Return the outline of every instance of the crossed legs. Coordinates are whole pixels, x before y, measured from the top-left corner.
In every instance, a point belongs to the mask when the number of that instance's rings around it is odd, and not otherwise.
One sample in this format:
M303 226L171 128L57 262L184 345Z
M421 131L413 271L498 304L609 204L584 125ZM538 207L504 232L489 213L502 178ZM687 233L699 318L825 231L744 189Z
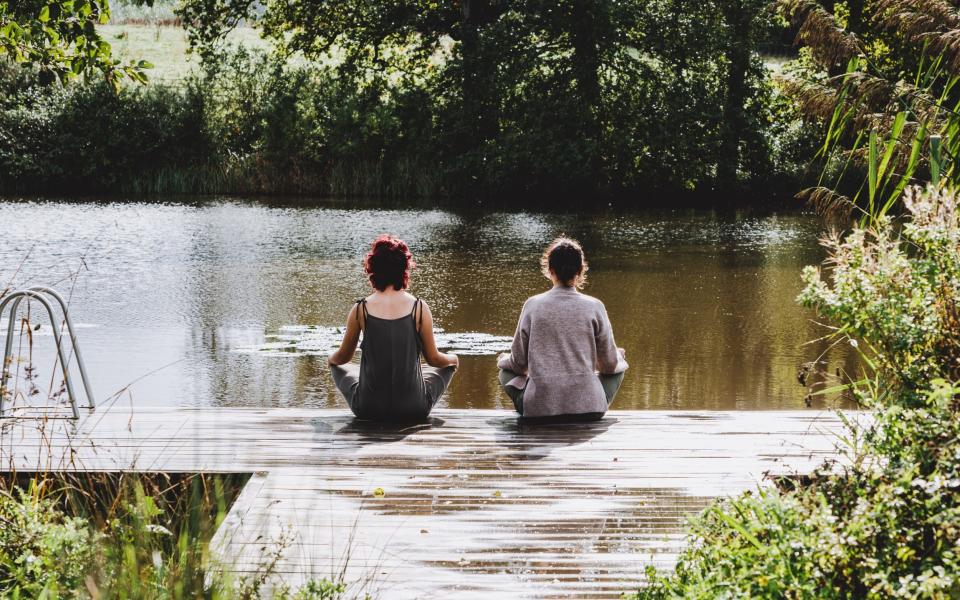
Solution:
M510 381L519 376L515 373L500 368L498 378L502 389L512 401L517 412L522 416L523 414L523 400L524 390L508 385ZM621 372L619 373L606 375L602 374L598 375L601 384L605 394L608 406L610 406L619 390L623 381L625 373Z

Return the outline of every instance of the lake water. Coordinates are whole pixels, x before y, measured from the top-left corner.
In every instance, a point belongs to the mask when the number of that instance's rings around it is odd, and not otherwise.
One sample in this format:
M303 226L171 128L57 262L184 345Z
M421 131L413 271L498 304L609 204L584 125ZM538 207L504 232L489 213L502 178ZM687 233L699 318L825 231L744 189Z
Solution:
M360 263L371 239L383 231L397 234L409 243L419 264L412 279L412 291L429 302L447 343L468 352L441 406L464 408L507 408L511 404L497 389L494 355L513 333L523 300L549 287L539 273L538 256L550 239L564 232L582 241L591 267L586 292L605 301L619 345L625 347L631 365L614 409L803 409L806 390L797 383L797 366L827 350L827 343L804 344L828 332L794 301L801 287L800 268L824 259L816 240L824 227L814 216L798 214L719 214L699 212L556 214L467 211L304 208L235 200L207 200L193 203L82 203L9 201L0 203L0 278L16 286L52 284L71 296L71 308L97 397L101 400L128 386L119 403L174 405L346 407L335 391L323 357L354 300L369 292ZM43 324L35 337L35 360L44 392L29 399L42 404L50 378L52 340ZM830 368L851 367L849 353L835 350L826 356Z

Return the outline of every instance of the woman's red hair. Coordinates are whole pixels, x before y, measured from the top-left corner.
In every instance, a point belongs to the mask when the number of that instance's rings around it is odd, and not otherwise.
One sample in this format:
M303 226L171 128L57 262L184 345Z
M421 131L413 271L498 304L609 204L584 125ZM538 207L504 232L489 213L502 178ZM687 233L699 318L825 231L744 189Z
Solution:
M373 287L379 291L383 291L390 286L399 291L408 288L410 270L415 267L412 255L406 243L398 238L384 234L374 240L364 260L364 268Z

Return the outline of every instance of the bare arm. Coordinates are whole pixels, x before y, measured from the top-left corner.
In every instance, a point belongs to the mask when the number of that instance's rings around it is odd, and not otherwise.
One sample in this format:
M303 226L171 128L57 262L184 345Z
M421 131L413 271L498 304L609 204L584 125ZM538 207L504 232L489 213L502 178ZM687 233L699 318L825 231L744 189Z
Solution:
M452 366L456 368L459 366L459 359L457 355L448 353L442 353L437 350L433 329L433 318L429 306L421 300L420 319L419 326L420 336L422 344L424 357L428 365L437 368Z
M361 327L358 317L359 306L355 303L347 317L346 330L344 337L338 350L331 354L328 360L328 364L333 365L341 365L350 361L354 355L360 337Z

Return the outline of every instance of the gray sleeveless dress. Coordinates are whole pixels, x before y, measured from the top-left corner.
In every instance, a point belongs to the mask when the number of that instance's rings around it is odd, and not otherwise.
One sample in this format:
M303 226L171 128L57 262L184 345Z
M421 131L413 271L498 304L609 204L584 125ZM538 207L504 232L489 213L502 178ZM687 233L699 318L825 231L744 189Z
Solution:
M358 300L357 319L363 314L363 338L361 342L361 358L359 366L352 363L330 367L333 379L352 411L358 418L383 421L420 421L426 418L451 381L454 371L454 367L436 368L421 365L422 346L418 326L417 312L422 308L418 298L410 314L397 319L383 319L367 313L365 300Z

